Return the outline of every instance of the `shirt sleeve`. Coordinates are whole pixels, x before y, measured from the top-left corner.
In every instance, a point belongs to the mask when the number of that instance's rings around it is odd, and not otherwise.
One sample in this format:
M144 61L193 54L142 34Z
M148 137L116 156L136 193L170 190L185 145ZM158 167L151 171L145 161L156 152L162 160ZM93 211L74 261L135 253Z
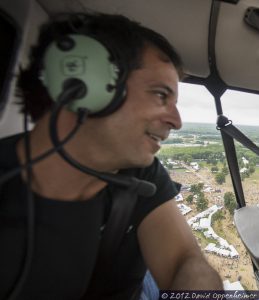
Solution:
M139 197L136 206L135 211L133 215L133 225L134 223L136 228L141 222L144 218L148 214L157 207L167 201L172 199L180 192L181 184L176 182L172 181L167 171L162 165L156 157L152 165L146 168L140 170L139 174L136 176L140 179L146 180L155 184L157 189L154 195L150 197Z

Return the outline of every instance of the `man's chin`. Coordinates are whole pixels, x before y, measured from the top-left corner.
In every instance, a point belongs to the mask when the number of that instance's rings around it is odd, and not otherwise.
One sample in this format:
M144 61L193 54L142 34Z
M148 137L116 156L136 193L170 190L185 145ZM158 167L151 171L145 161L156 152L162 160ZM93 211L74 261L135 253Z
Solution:
M146 155L137 155L133 156L126 161L118 167L118 169L122 169L139 168L143 168L148 167L153 163L155 156L154 154L149 153L149 155L145 154Z
M154 161L154 157L156 156L152 155L149 155L151 156L146 157L141 160L142 159L137 159L139 160L135 161L134 167L143 168L150 166L153 162Z

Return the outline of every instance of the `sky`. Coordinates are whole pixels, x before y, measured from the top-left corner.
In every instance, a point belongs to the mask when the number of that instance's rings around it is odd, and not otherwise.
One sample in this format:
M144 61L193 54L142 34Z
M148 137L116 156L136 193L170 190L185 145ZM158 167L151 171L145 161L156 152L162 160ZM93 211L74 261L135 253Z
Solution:
M179 90L178 106L183 122L216 123L217 117L214 99L205 87L186 83L180 83ZM235 91L226 91L221 99L223 114L231 120L234 125L250 125L259 126L259 95L257 95Z

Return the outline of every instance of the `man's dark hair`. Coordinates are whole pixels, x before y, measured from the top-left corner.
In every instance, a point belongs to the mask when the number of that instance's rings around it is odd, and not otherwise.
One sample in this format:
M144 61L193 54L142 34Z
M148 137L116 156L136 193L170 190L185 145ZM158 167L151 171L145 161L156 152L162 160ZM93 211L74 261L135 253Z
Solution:
M146 45L150 45L154 46L163 52L173 64L181 79L183 72L181 59L168 41L161 35L150 29L145 27L138 23L120 15L112 15L100 13L74 13L59 15L51 18L51 21L41 26L37 45L32 47L29 59L30 63L26 69L21 70L18 82L18 95L22 97L23 111L25 106L33 121L37 121L45 112L51 108L53 101L49 95L47 90L43 85L40 79L40 75L43 68L43 59L45 51L49 44L67 34L74 34L76 33L89 35L94 37L105 45L110 51L116 55L116 59L120 66L124 66L128 73L141 66L142 55Z

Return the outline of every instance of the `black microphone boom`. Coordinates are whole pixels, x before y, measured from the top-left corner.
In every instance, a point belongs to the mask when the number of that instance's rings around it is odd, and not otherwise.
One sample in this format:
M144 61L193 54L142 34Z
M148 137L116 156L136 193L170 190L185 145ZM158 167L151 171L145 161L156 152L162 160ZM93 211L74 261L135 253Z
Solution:
M60 111L63 106L67 104L71 101L80 98L81 92L87 93L87 88L84 88L84 84L81 83L80 80L70 81L71 86L67 85L64 89L59 98L53 110L50 118L49 129L50 137L53 144L60 156L71 165L76 168L83 172L96 177L102 180L119 186L125 188L132 188L136 189L137 193L142 196L149 197L153 195L156 191L156 187L154 184L147 181L138 179L134 177L122 175L123 174L114 174L96 171L81 164L70 156L64 149L64 148L60 146L61 142L59 140L57 130L57 121Z
M156 187L153 183L143 180L141 180L135 177L132 177L119 174L112 174L99 172L92 170L90 170L94 172L94 176L102 180L116 185L125 188L131 188L136 189L138 195L146 197L150 197L154 195L156 191Z

